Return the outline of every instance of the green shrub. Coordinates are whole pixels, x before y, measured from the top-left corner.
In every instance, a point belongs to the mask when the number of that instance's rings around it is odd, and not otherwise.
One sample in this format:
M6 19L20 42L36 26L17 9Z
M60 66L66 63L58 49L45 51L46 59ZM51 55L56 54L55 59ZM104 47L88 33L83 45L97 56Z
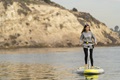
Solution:
M48 3L52 2L49 0L44 0L44 2Z
M71 9L76 12L77 12L79 11L75 8Z

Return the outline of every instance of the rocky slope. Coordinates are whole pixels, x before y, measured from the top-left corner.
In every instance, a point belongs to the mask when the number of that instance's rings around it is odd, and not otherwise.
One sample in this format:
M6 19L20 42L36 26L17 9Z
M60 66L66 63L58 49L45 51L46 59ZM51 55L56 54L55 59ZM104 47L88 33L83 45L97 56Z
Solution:
M120 41L119 34L111 30L109 29L111 28L109 28L103 23L93 17L88 13L82 12L73 12L72 10L72 12L77 18L80 24L84 26L86 23L90 25L91 29L91 30L95 35L97 39L98 43L98 45L110 45L119 44L120 43L119 39Z
M120 40L117 33L116 33L112 31L104 24L100 22L94 18L88 13L79 12L75 12L67 10L63 7L52 2L48 3L45 2L45 0L0 0L0 47L4 48L19 47L61 47L66 46L64 47L73 46L78 46L79 44L79 39L80 33L82 29L84 24L87 23L91 25L91 29L92 31L96 36L98 40L99 44L118 44Z

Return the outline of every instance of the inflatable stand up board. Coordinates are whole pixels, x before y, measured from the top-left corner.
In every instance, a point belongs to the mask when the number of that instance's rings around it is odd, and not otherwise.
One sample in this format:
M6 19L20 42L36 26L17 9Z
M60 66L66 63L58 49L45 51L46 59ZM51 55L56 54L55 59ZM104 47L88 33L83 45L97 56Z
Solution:
M103 74L104 72L104 70L103 69L99 67L95 67L92 69L87 69L84 67L79 67L81 68L77 69L77 73L80 74L90 75L94 75Z
M94 75L103 74L104 72L104 70L103 69L99 67L95 67L91 69L89 65L88 68L86 68L83 66L84 67L79 67L81 68L77 69L77 73L81 74L90 75ZM88 66L90 63L90 59L88 57ZM88 49L88 54L89 52L89 47Z

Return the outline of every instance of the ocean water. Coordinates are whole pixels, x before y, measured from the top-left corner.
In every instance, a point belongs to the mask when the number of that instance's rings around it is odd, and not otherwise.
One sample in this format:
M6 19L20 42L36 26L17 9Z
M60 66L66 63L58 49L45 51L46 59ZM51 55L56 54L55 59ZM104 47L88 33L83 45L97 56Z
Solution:
M85 76L77 74L76 72L77 68L84 65L84 54L82 48L56 48L58 49L52 48L40 48L42 49L36 48L30 48L12 49L4 49L0 50L0 80L120 80L120 47L95 47L93 57L94 55L94 65L103 68L105 71L105 73L100 75Z

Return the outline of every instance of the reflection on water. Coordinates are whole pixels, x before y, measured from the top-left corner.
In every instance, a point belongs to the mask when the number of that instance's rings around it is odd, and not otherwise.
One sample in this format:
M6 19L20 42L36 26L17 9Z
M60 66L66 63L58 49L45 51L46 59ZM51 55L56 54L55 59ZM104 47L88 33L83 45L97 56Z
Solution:
M85 80L98 80L98 77L100 76L96 75L85 75Z
M14 64L10 63L0 63L0 80L68 80L72 78L73 74L69 73L70 72L66 69L67 70L61 70L63 69L62 66L56 67L54 67L48 64L25 64L21 63L17 64L19 63Z
M98 74L94 75L89 75L91 74L88 75L84 74L86 75L78 73L77 73L79 77L83 77L85 78L80 78L77 80L99 80L99 76L101 75L96 75Z

